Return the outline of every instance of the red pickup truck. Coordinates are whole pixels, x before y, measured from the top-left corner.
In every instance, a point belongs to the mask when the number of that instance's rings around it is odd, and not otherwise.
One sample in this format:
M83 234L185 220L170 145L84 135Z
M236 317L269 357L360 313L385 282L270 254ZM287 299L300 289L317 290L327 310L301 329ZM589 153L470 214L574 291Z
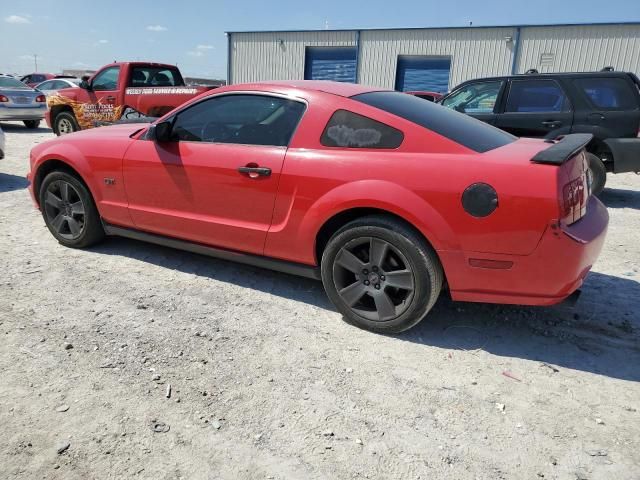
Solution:
M79 87L59 90L57 94L49 97L47 102L49 109L45 117L47 123L57 135L61 135L107 123L143 117L159 117L192 98L214 87L204 87L186 86L180 72L176 66L158 63L140 62L117 62L104 66L91 77L84 77Z

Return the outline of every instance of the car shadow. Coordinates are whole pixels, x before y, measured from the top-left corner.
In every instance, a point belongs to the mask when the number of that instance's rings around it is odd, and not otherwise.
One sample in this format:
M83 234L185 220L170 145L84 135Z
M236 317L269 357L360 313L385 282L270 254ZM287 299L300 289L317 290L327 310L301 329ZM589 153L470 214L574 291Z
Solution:
M640 315L640 283L631 279L592 272L582 288L583 293L574 308L563 304L552 307L530 307L452 302L445 292L426 319L408 332L388 337L399 342L398 349L405 342L455 351L480 351L506 358L512 357L538 362L541 368L561 370L565 368L583 371L629 381L640 381ZM212 258L128 239L114 237L91 250L100 254L125 256L163 267L269 293L331 311L336 311L325 294L320 282Z
M606 189L599 195L599 199L609 208L630 208L640 210L640 191L633 190L604 188Z
M5 133L20 134L47 133L52 133L52 130L45 125L43 120L39 127L34 129L30 129L25 126L23 122L0 122L0 127Z
M25 177L9 174L4 173L0 172L0 193L23 189L28 187L29 183Z

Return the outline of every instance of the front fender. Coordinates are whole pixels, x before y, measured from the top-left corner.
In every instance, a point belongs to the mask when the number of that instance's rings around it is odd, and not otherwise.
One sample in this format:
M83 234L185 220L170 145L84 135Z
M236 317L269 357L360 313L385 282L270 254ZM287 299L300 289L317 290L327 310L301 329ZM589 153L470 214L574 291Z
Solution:
M389 212L402 218L411 224L420 231L436 250L449 249L459 249L460 245L455 236L451 227L441 214L426 201L415 193L397 184L382 180L361 180L340 185L324 194L308 209L300 224L299 233L300 244L314 247L307 254L315 258L315 242L317 234L325 223L334 216L342 212L356 208L374 208Z
M35 182L41 182L43 178L39 178L39 172L43 165L52 160L64 163L77 172L88 187L96 203L99 203L102 199L101 191L88 162L86 158L80 150L73 143L62 143L55 140L49 144L45 143L38 146L33 149L31 154L34 159L31 168L32 189L34 187L34 198L38 201L38 196L35 188L40 186Z

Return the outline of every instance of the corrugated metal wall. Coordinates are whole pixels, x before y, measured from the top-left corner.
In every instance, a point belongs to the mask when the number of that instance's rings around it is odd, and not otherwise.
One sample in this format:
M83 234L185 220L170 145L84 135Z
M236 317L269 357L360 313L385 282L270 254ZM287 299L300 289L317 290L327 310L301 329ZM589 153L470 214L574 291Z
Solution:
M304 78L305 53L305 46L356 46L356 31L314 31L312 32L241 33L233 33L230 53L232 70L230 83L242 83L267 80L288 80Z
M516 37L516 27L496 27L492 28L477 28L390 30L363 30L360 34L359 83L393 89L395 84L398 55L451 56L450 89L465 80L495 75L511 74L514 42L506 39ZM606 25L521 27L517 72L522 73L532 67L542 72L598 70L605 66L612 66L617 70L631 71L640 74L640 24L618 25ZM353 31L263 32L231 34L230 56L231 66L231 83L271 80L304 79L305 46L356 46L358 33Z
M450 88L465 80L485 76L510 74L513 43L505 42L505 36L513 37L516 31L512 28L491 28L473 29L464 29L395 30L365 31L361 32L360 83L393 89L395 85L397 59L398 55L418 55L451 56Z
M617 70L630 71L640 75L640 25L593 25L587 26L540 27L527 27L522 29L520 54L518 60L518 73L523 73L532 67L541 72L577 71L596 71L606 66L612 66Z

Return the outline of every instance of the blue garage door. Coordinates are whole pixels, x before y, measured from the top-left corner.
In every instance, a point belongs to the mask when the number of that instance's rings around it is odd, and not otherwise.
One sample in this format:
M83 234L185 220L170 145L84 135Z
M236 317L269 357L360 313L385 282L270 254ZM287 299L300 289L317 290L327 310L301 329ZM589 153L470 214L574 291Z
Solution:
M329 80L356 83L356 75L357 53L356 48L348 47L306 47L305 58L305 80Z
M396 90L401 91L432 91L442 93L447 93L449 86L449 80L451 64L451 57L445 57L415 56L405 55L398 56L396 79Z

